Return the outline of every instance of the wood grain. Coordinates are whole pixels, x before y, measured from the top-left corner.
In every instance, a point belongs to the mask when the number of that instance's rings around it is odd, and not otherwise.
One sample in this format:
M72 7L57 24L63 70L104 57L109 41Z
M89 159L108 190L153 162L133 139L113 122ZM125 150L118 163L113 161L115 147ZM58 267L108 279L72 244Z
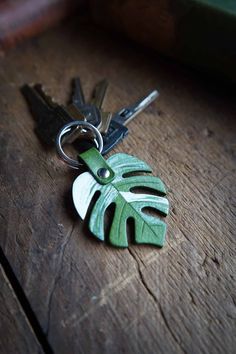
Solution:
M1 245L55 353L233 353L236 344L235 243L235 100L217 83L210 83L198 75L155 56L152 52L142 51L138 48L85 24L75 22L68 27L60 27L11 51L1 62L0 70L1 158ZM58 100L65 102L70 91L70 79L80 74L87 96L95 83L106 76L111 87L104 107L109 110L116 110L134 101L154 88L160 90L160 99L131 123L129 137L113 151L133 154L147 162L167 185L171 211L166 220L168 225L167 244L163 249L131 245L127 250L115 249L93 240L75 212L71 200L71 185L77 174L68 168L58 159L54 150L46 150L33 133L34 123L19 89L25 82L42 82Z
M0 313L1 317L0 326L0 350L1 354L12 354L17 353L21 354L34 353L43 353L41 348L23 311L16 297L3 269L0 264L0 281L1 285L0 294Z

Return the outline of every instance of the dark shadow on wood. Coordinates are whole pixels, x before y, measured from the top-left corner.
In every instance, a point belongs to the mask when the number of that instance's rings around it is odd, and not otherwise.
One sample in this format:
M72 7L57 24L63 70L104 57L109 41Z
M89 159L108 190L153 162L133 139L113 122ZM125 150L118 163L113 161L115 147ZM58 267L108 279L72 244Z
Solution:
M32 309L28 299L25 294L16 276L15 275L13 270L1 247L0 248L0 262L11 285L20 304L31 326L34 333L43 349L46 354L53 354L53 350L48 342L46 337L33 310Z

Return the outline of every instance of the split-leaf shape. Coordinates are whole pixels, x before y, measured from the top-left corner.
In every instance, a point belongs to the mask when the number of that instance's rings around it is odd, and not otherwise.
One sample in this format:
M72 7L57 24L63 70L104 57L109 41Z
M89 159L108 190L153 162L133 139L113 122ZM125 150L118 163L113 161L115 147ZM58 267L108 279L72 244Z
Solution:
M112 156L106 161L115 173L115 178L108 184L103 185L97 182L90 172L85 172L76 178L73 185L73 200L78 213L83 220L85 218L90 204L96 192L99 190L100 194L91 212L89 223L89 230L99 239L104 241L105 237L104 232L104 219L107 208L113 203L115 204L115 210L109 233L109 241L113 246L124 247L128 247L127 230L127 220L131 217L134 221L134 238L136 243L141 244L151 244L162 247L165 240L166 226L165 222L157 217L151 216L143 211L144 208L150 208L155 209L163 215L168 215L169 204L167 199L163 197L166 193L165 187L162 181L157 177L146 175L134 175L135 172L152 172L151 168L144 162L135 157L123 153L119 153ZM142 188L155 191L162 196L158 196L150 194L141 194L131 192L135 188Z

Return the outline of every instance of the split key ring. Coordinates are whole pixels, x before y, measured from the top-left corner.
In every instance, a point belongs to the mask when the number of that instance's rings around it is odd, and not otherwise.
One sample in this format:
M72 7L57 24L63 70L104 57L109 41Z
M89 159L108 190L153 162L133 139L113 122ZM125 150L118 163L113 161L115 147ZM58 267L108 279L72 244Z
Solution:
M71 167L77 169L81 166L83 165L77 161L79 160L77 160L73 159L66 154L63 149L63 146L66 142L66 137L70 132L72 136L73 134L73 128L77 130L80 128L84 128L84 130L93 133L95 137L94 140L97 146L96 146L100 153L102 152L103 148L103 139L101 134L97 128L90 123L85 121L73 121L63 126L59 132L56 138L56 148L57 152L61 159Z

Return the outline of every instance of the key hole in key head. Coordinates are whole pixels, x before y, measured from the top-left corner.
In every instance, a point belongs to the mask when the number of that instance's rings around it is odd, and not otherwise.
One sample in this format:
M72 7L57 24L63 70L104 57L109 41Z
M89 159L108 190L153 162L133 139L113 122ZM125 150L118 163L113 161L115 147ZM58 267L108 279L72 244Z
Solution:
M131 111L127 109L123 109L119 115L123 118L124 118L124 119L129 117L131 115Z

